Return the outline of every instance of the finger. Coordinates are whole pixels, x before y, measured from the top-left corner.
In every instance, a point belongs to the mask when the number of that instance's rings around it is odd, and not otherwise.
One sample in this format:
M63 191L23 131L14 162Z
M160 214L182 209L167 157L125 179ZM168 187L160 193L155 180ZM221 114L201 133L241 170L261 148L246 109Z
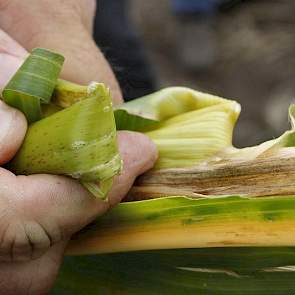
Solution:
M9 262L11 263L4 262L0 263L1 290L1 294L9 295L32 294L48 294L56 278L63 256L66 243L63 242L52 247L46 254L39 258L39 259L24 263L20 262Z
M15 56L15 57L24 59L27 55L27 51L18 43L7 34L7 33L0 29L0 52Z
M152 167L157 157L156 149L153 143L144 135L131 132L120 132L118 137L120 152L124 163L124 167L120 176L116 178L113 188L109 195L108 202L102 201L95 198L77 182L69 178L65 177L50 175L46 175L18 176L18 181L20 186L20 190L24 192L22 199L23 212L28 212L27 218L31 217L41 225L46 233L49 233L51 243L56 243L79 230L98 216L103 214L113 205L117 203L121 200L131 187L136 177Z
M9 107L0 100L0 165L1 165L7 162L13 157L20 146L25 135L27 124L23 115L16 110ZM27 53L20 45L7 35L4 31L0 29L0 66L1 70L0 77L0 89L4 87L14 74L22 63Z
M47 252L49 248L69 238L73 232L81 228L91 221L90 217L94 218L89 211L93 206L97 206L97 211L103 213L107 210L109 206L106 202L98 201L85 190L78 182L66 177L50 175L16 176L7 170L0 168L0 206L1 212L0 235L0 261L27 261L38 258Z
M138 175L151 168L156 160L157 154L154 144L144 135L131 132L120 132L118 136L120 152L124 163L124 167L121 175L116 178L113 188L109 195L108 202L99 200L94 197L76 181L67 177L48 175L15 176L7 171L2 170L0 177L0 185L3 178L8 191L6 194L7 202L12 209L9 211L17 212L17 216L13 218L13 222L9 222L9 230L6 232L4 241L1 247L4 253L4 259L8 254L8 259L12 257L13 261L35 259L42 256L49 248L58 243L67 239L74 233L78 231L97 217L105 213L109 208L117 203L121 200L131 187L134 180Z
M144 135L132 132L119 132L118 137L119 147L123 162L123 170L120 176L115 179L113 187L108 197L108 202L102 201L95 198L77 182L69 178L60 176L46 175L19 176L18 179L22 186L21 190L25 192L25 196L23 200L25 208L24 212L28 212L36 220L41 222L48 232L53 232L54 236L50 238L52 242L57 242L65 235L70 235L83 227L90 222L97 216L104 214L110 206L120 202L131 187L136 177L152 167L157 157L155 145Z
M26 119L22 113L15 109L8 106L0 100L0 165L4 164L11 160L16 153L20 146L23 140L26 133L27 125Z
M113 206L121 201L130 189L134 181L137 177L153 167L157 159L158 155L157 149L154 143L146 136L140 133L124 131L118 133L118 140L120 153L123 161L123 170L121 174L114 179L114 184L112 189L109 195L109 202L111 206Z
M95 0L80 0L80 3L82 11L83 21L87 29L92 36L93 30L94 20L95 16L96 8L97 5Z
M3 31L0 28L0 66L1 70L0 77L0 89L3 89L8 82L21 65L23 61L27 54L26 50L22 47L15 41L11 38Z

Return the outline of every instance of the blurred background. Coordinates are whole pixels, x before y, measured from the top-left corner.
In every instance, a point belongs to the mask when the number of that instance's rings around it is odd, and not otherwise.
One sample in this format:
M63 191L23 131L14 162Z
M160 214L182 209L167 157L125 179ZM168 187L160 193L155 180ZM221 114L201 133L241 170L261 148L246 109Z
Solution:
M95 38L114 68L122 86L126 100L142 96L167 86L185 86L236 100L242 104L242 112L234 136L234 144L239 147L253 145L278 136L289 127L287 113L289 104L295 101L295 0L289 0L143 0L99 0L95 29Z

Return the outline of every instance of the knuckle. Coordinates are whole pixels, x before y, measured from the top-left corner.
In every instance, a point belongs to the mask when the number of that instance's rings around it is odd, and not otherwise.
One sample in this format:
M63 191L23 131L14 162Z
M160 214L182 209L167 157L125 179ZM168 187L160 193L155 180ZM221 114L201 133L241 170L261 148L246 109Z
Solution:
M0 10L5 10L8 6L9 5L10 5L11 0L0 0Z
M48 250L52 245L52 240L50 236L44 228L39 224L35 222L22 222L16 221L8 224L2 231L0 243L0 261L5 262L21 262L33 260L38 258L48 251Z

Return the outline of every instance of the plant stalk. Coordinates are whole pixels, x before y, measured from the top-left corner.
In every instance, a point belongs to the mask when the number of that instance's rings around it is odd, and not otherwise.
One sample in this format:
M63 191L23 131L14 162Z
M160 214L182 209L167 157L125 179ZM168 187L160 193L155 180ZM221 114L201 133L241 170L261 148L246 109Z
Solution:
M138 178L135 184L128 195L127 200L132 201L150 199L168 196L173 196L178 195L199 198L205 198L212 195L225 196L233 195L257 197L262 196L287 195L295 194L295 148L281 148L271 155L258 157L254 159L230 158L226 159L225 153L222 157L215 157L210 160L192 168L182 168L157 170L151 171Z

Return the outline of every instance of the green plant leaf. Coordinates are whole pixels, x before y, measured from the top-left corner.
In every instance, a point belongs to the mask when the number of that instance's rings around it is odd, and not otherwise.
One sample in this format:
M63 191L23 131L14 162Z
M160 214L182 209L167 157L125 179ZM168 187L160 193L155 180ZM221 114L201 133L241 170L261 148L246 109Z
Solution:
M106 215L100 218L78 235L73 238L70 253L86 256L70 256L66 258L59 275L53 294L70 294L74 292L82 295L103 294L134 295L138 294L169 295L203 294L214 295L262 295L295 294L293 287L295 276L295 250L294 246L295 196L276 197L252 198L231 197L196 200L179 197L121 204Z
M201 199L193 199L182 197L173 197L120 204L105 216L101 217L90 227L78 234L69 246L68 253L77 255L82 254L89 254L146 250L186 248L258 246L295 246L295 196L287 196L263 197L256 198L236 197L209 197Z
M45 49L37 48L32 51L32 52L4 89L2 93L3 100L9 105L18 109L24 113L29 123L30 123L40 120L42 116L41 104L48 104L50 101L54 90L64 61L64 57L56 53L54 53Z
M245 248L219 248L197 249L170 249L154 251L145 251L73 257L66 257L62 267L55 287L51 295L66 295L70 294L89 295L193 295L274 295L295 294L294 284L295 276L294 268L289 265L295 265L295 248L266 248L249 247Z
M158 122L160 122L184 113L200 109L223 103L233 102L213 95L207 94L183 87L170 87L138 99L125 103L117 108L118 109L127 111L128 115L133 115ZM120 129L121 123L119 119L116 126Z
M159 151L159 159L156 164L155 168L159 169L195 166L201 162L206 160L225 149L232 146L232 136L234 127L240 112L240 106L237 102L224 99L216 96L203 93L188 88L180 87L170 87L147 96L124 104L115 109L115 116L117 129L122 130L128 130L144 132L148 136L156 143Z
M98 197L104 198L110 187L110 178L119 173L121 169L121 159L118 150L116 139L116 132L115 123L110 95L106 87L104 96L99 95L101 88L101 84L92 83L88 92L88 98L76 103L70 107L61 111L55 113L45 118L30 125L22 146L15 157L8 165L9 169L17 174L23 174L27 175L39 173L44 173L66 175L79 180L87 187L87 182L94 182L99 190Z

